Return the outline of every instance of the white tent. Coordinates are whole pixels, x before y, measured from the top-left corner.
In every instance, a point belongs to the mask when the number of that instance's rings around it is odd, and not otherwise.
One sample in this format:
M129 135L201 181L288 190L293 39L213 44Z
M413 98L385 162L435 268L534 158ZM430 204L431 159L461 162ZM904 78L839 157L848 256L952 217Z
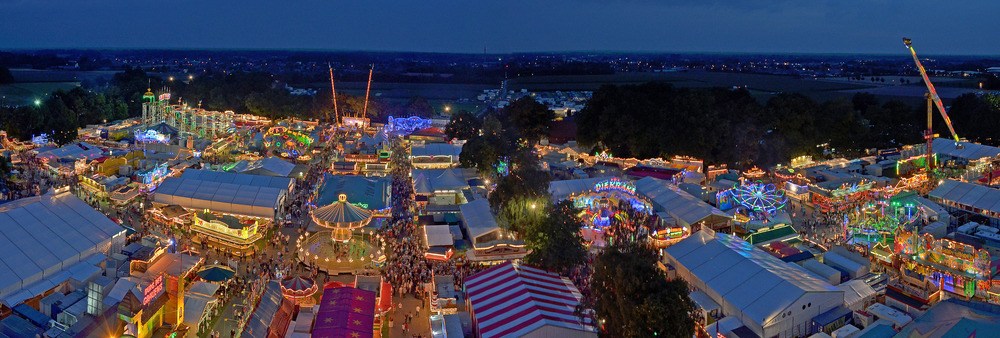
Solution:
M153 202L169 205L178 205L190 209L209 209L213 211L227 213L266 218L274 217L275 211L285 197L287 190L264 185L250 185L230 183L224 183L180 177L167 177L155 192Z
M796 265L779 259L735 236L717 233L704 229L663 250L665 263L675 268L677 275L685 280L693 287L702 291L719 305L723 314L737 318L758 336L770 337L782 332L790 332L808 325L814 317L843 304L843 292Z
M844 306L854 311L862 311L869 305L874 302L876 294L875 290L863 280L852 280L837 286L837 288L844 291Z
M427 225L423 227L427 246L431 247L436 246L453 246L454 242L452 234L451 234L449 225Z
M93 254L119 250L124 243L125 230L72 194L66 192L59 194L51 194L20 199L0 205L0 298L12 306L7 297L29 287L34 291L45 288L46 283L34 284L39 281L47 280ZM77 270L76 276L87 275Z

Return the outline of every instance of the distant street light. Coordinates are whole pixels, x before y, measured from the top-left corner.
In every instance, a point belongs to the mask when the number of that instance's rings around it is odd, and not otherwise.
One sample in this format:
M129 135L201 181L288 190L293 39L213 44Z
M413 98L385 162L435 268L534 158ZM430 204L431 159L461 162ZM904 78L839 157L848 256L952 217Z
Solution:
M174 77L172 76L171 75L168 79L170 80L168 81L174 81Z
M39 99L36 99L35 98L34 103L36 106L40 106L41 102Z
M193 75L189 75L189 80L193 80Z

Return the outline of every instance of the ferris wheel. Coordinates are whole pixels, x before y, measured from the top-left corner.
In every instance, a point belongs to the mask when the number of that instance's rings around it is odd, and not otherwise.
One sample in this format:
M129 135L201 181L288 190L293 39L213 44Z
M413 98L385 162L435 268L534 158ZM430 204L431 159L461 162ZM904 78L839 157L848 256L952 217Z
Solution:
M760 181L754 182L745 182L734 187L730 192L734 202L742 207L748 216L752 219L767 219L773 216L787 204L788 200L783 189L777 189L774 184L766 184Z

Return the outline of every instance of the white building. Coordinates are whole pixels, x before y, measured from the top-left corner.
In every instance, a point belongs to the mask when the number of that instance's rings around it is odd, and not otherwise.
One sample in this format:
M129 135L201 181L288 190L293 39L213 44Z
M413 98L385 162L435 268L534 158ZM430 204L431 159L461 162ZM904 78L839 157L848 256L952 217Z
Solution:
M797 265L784 262L737 237L704 229L663 250L665 263L676 269L677 275L688 282L691 287L703 292L721 307L723 315L736 318L751 331L761 337L798 337L810 335L812 318L843 304L845 293Z

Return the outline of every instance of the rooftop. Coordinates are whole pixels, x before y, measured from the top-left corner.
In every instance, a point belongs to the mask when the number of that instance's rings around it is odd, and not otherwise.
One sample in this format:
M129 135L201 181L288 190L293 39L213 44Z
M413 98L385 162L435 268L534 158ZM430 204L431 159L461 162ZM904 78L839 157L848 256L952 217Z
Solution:
M674 260L707 286L706 293L719 296L715 299L724 299L756 322L763 323L778 314L799 298L808 293L821 292L842 292L796 264L784 262L735 236L702 230L663 250L668 260Z

